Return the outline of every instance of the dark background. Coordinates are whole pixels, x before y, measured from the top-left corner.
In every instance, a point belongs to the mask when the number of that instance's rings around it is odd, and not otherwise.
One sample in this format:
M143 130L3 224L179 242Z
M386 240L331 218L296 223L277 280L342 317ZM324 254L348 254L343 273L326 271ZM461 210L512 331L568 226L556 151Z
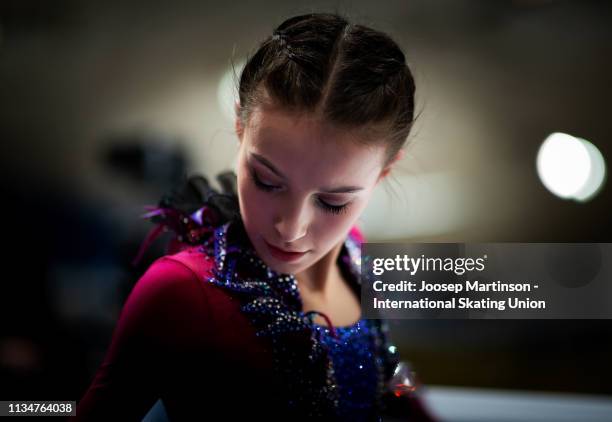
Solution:
M217 99L219 81L233 59L240 60L287 17L312 11L333 11L329 3L311 2L299 6L271 1L248 5L198 1L178 2L138 1L108 2L0 0L0 126L4 278L0 296L0 399L79 400L108 348L114 323L131 288L152 260L164 253L159 239L136 269L129 265L151 225L139 218L145 204L153 204L184 175L199 171L210 176L230 166L235 151L231 120L226 118ZM534 157L542 140L551 132L562 131L591 140L607 158L612 154L610 107L612 63L612 5L603 1L433 1L337 2L334 8L361 23L389 32L404 49L416 77L418 102L422 112L411 138L411 152L396 174L396 187L406 191L388 207L376 199L364 217L362 226L369 240L466 242L610 242L612 235L610 220L611 189L609 183L588 203L562 200L549 193L537 179ZM612 325L609 320L392 320L392 333L404 358L412 363L424 383L431 384L612 394ZM416 182L422 195L412 196ZM387 208L396 213L386 218Z

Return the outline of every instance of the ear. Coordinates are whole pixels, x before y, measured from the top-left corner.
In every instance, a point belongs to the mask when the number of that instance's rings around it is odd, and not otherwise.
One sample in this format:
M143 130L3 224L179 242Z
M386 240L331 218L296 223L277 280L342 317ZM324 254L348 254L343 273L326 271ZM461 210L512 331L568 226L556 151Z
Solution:
M377 183L386 177L389 173L396 162L400 160L404 157L405 153L404 149L400 149L396 154L392 160L381 172L377 181Z
M244 129L241 122L240 117L240 109L241 111L239 100L236 100L235 105L235 130L240 142L242 139Z

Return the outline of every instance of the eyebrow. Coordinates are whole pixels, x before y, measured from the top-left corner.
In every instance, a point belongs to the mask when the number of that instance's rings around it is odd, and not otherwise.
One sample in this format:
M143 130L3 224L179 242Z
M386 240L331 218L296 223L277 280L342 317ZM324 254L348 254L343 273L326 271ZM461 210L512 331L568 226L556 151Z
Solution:
M287 180L287 177L283 174L268 160L264 157L254 152L250 152L250 155L254 157L258 161L270 169L274 173L282 179ZM351 193L365 189L363 187L355 186L344 186L336 188L328 189L322 189L321 192L326 193Z

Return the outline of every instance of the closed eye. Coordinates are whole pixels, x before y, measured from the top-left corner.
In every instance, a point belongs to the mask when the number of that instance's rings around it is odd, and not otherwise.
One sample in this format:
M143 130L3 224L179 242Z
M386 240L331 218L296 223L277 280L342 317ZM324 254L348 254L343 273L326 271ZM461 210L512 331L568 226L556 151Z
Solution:
M267 184L262 182L255 172L252 168L250 168L250 172L251 178L255 185L259 188L265 191L269 192L279 188L278 186L272 185Z
M317 203L321 204L319 206L324 209L324 210L333 214L339 214L348 210L348 205L349 207L350 202L346 204L337 206L329 204L319 199Z
M347 211L349 206L351 202L341 205L333 205L328 203L324 201L319 198L316 202L317 206L322 209L326 212L333 214L339 214ZM261 190L267 192L272 192L276 191L281 188L280 186L272 185L267 184L262 182L253 169L249 167L249 172L252 180L256 187Z

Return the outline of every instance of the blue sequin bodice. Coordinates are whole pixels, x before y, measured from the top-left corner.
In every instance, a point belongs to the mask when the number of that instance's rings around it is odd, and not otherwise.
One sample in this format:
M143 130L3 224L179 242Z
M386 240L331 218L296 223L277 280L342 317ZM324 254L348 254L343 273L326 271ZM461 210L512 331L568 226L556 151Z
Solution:
M339 391L340 401L339 410L343 419L355 421L368 420L368 416L374 405L373 401L376 394L378 372L374 361L375 353L374 344L368 320L362 319L349 327L335 327L337 338L333 337L329 329L320 325L315 325L315 329L320 332L322 341L327 348L333 363Z
M214 253L215 267L207 281L237 294L242 300L241 310L255 324L257 336L270 341L274 369L282 380L284 401L289 409L297 415L310 418L358 421L367 420L377 420L382 404L382 399L394 360L386 333L386 326L378 319L362 319L350 326L329 328L313 323L313 314L324 314L317 311L304 311L303 303L294 274L277 273L259 258L250 244L242 223L238 224L228 223L216 229L213 237L202 246L209 255ZM346 280L356 295L360 296L360 269L361 253L359 243L349 235L341 248L338 264Z

